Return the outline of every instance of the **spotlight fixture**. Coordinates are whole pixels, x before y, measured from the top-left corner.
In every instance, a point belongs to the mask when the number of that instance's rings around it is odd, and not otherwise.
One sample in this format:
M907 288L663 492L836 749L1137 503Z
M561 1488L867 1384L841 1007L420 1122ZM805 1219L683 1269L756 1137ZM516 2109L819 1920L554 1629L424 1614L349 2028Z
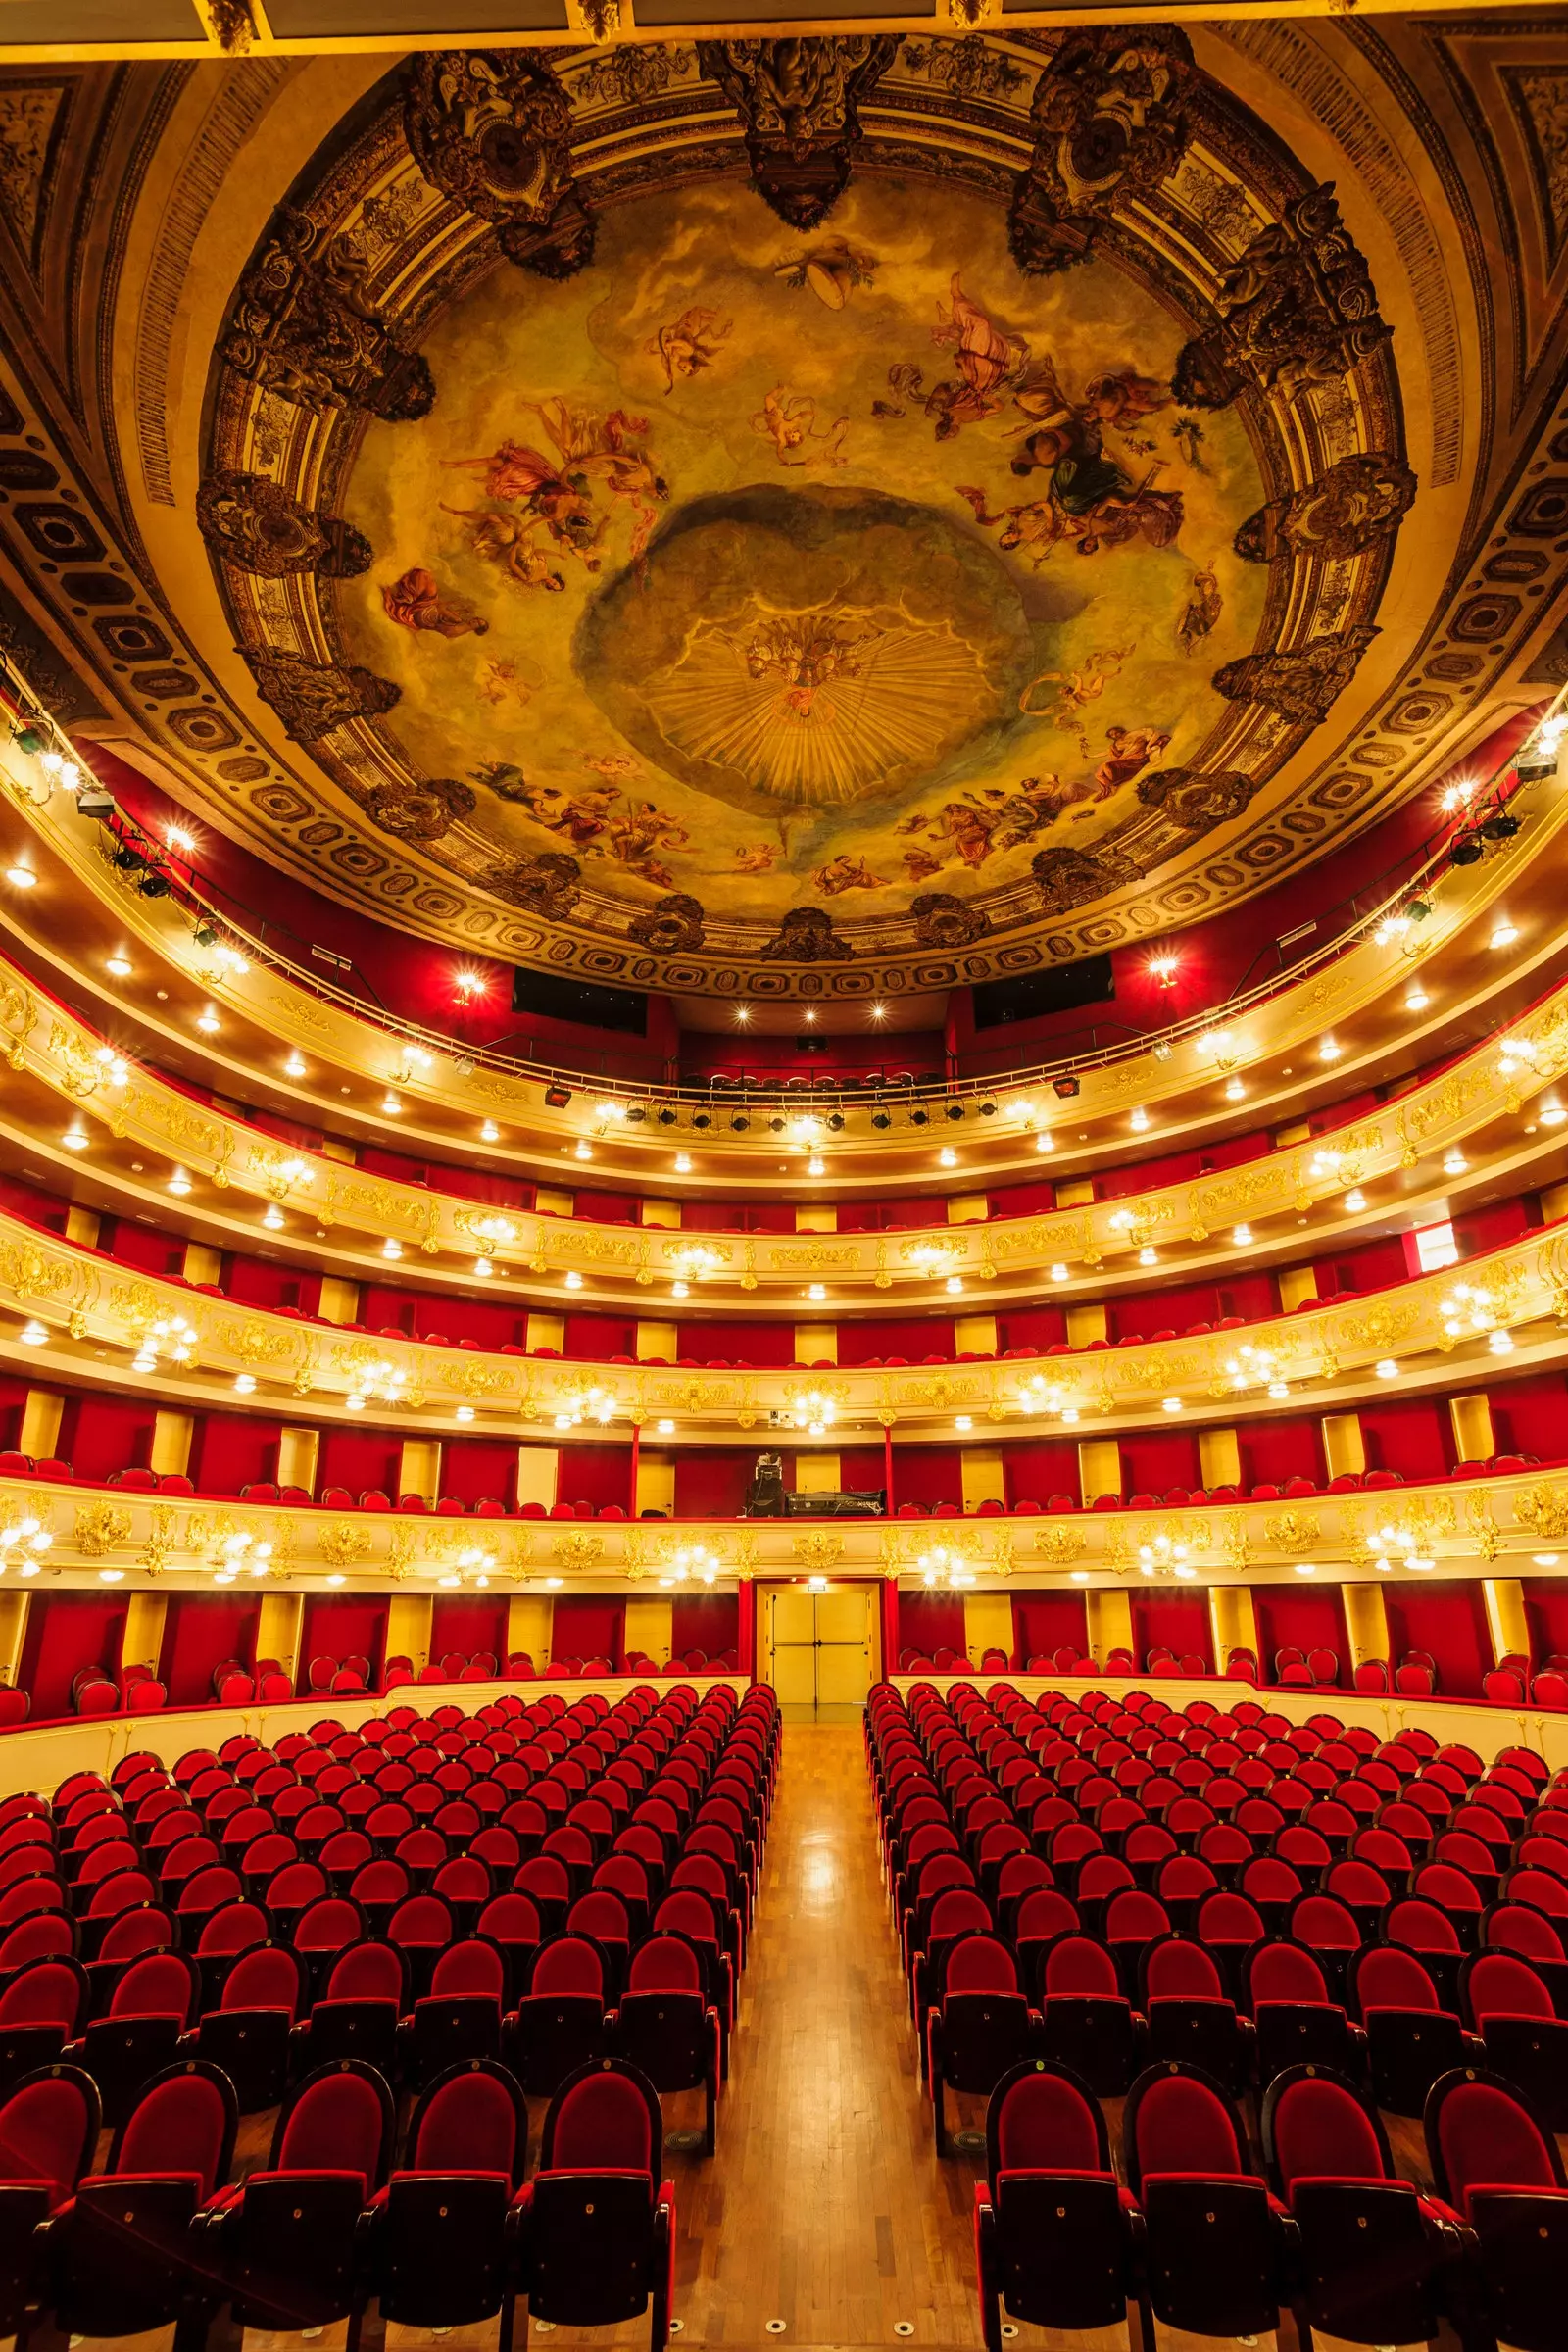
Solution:
M581 1162L591 1161L594 1156L593 1148L586 1139L580 1139L574 1149L574 1157Z
M958 1102L949 1102L945 1107L945 1115L951 1121L961 1121L965 1115L965 1106Z
M731 1131L738 1133L748 1132L750 1125L750 1119L743 1113L733 1113L730 1120Z
M1520 830L1519 819L1505 813L1499 813L1488 818L1480 828L1486 840L1495 843L1514 838Z
M256 1385L255 1375L243 1372L236 1375L233 1386L236 1394L249 1395L254 1393Z
M705 1111L699 1111L693 1115L691 1123L694 1130L708 1130L712 1124L710 1115Z
M1384 1380L1394 1380L1399 1378L1399 1366L1396 1359L1386 1357L1378 1361L1375 1367L1377 1377Z
M1067 1100L1076 1098L1080 1093L1080 1082L1074 1077L1063 1075L1053 1080L1053 1090L1058 1099Z
M872 1113L870 1122L873 1128L879 1131L886 1131L892 1126L891 1114L885 1110L879 1109Z
M1478 835L1468 834L1457 840L1449 851L1449 863L1456 867L1468 867L1480 861L1484 854L1484 844Z
M977 1115L983 1117L992 1117L996 1115L998 1106L994 1101L984 1101L977 1107Z
M923 1127L929 1123L929 1113L922 1107L916 1106L910 1110L909 1116L910 1124L919 1127Z
M676 1123L678 1115L674 1109L666 1105L659 1110L657 1114L658 1123L663 1126L670 1126Z
M1235 1102L1245 1099L1245 1089L1241 1081L1233 1077L1227 1084L1224 1090L1225 1100Z
M546 1087L544 1098L546 1104L553 1108L564 1108L572 1101L572 1090L559 1082L555 1082Z

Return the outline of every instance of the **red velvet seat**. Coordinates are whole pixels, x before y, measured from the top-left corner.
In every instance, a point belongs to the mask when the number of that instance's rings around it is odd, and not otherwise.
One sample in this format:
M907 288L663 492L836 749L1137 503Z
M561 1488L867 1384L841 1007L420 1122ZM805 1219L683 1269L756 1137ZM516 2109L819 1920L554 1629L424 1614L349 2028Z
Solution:
M1003 2314L1037 2327L1073 2332L1123 2326L1137 2278L1132 2216L1117 2187L1102 2111L1088 2086L1071 2069L1029 2058L1004 2077L991 2097L987 2117L987 2179L976 2194L975 2238L983 2337L988 2352L1003 2352Z
M514 2288L526 2296L530 2318L576 2327L614 2324L651 2310L650 2352L663 2352L667 2343L674 2237L673 2188L660 2180L662 2130L657 2093L644 2075L619 2060L576 2071L557 2091L544 2124L538 2172L519 2197L514 2235ZM503 2339L510 2340L510 2313L503 2318Z

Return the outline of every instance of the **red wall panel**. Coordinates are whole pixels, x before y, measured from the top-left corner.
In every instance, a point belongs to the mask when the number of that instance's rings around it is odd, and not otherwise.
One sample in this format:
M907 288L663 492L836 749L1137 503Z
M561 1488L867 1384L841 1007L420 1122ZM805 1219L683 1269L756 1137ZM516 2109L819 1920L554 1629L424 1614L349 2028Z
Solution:
M56 1447L60 1456L71 1462L78 1479L102 1481L118 1470L148 1465L157 1405L150 1396L120 1397L85 1394L67 1397Z
M1544 1372L1489 1389L1496 1451L1500 1453L1516 1452L1535 1456L1544 1461L1561 1460L1568 1451L1568 1382L1561 1373Z
M1446 1400L1424 1397L1378 1399L1359 1408L1367 1467L1396 1471L1407 1482L1445 1478L1454 1457L1450 1421Z
M248 1668L254 1664L261 1602L259 1594L234 1592L216 1595L174 1594L169 1598L157 1670L172 1707L211 1702L213 1669L227 1659L237 1659Z
M510 1510L515 1502L517 1447L515 1441L460 1438L443 1441L440 1482L441 1494L470 1504L484 1498L498 1499Z
M342 1661L351 1656L365 1656L369 1662L371 1687L379 1684L384 1656L388 1601L357 1595L307 1596L303 1616L299 1688L302 1692L308 1689L307 1675L311 1661L323 1655Z
M1243 1486L1250 1487L1262 1483L1282 1485L1291 1478L1301 1477L1321 1483L1324 1473L1320 1433L1316 1422L1288 1419L1262 1420L1237 1430Z
M333 1428L322 1430L319 1445L317 1489L318 1498L329 1485L343 1487L357 1499L363 1492L383 1491L394 1502L398 1497L402 1441L398 1434L372 1428Z
M1006 1494L1009 1501L1034 1500L1044 1505L1055 1494L1065 1494L1076 1500L1082 1498L1077 1445L1066 1438L1008 1442L1002 1446Z
M459 1653L466 1660L480 1653L489 1653L503 1664L507 1651L508 1599L504 1594L436 1594L432 1603L429 1656L437 1664L449 1653Z
M685 1448L674 1454L674 1514L677 1519L737 1518L742 1515L746 1492L754 1472L756 1457L748 1448Z
M196 1419L187 1472L200 1493L236 1497L247 1484L275 1481L281 1424L257 1417L209 1412Z
M125 1598L102 1593L56 1592L33 1595L19 1672L19 1685L31 1694L31 1714L33 1721L70 1716L72 1683L80 1666L101 1666L112 1676L119 1674L126 1609Z
M631 1507L631 1448L629 1444L572 1444L561 1448L558 1464L558 1499L574 1503L586 1500L597 1509L614 1504L629 1512Z
M700 1650L710 1662L724 1653L737 1651L739 1636L739 1594L707 1593L675 1596L672 1606L671 1655L679 1658Z
M1081 1656L1088 1654L1087 1604L1083 1592L1023 1591L1012 1593L1013 1654L1020 1668L1026 1668L1031 1656L1053 1657L1058 1648L1070 1646Z
M1539 1669L1552 1656L1568 1656L1568 1578L1532 1578L1524 1582L1525 1607L1531 1634L1532 1660Z
M962 1594L901 1591L899 1597L899 1643L901 1656L909 1652L931 1659L940 1647L964 1655L966 1636Z
M554 1604L551 1651L553 1661L606 1656L617 1669L624 1657L625 1600L607 1596L576 1594L557 1597Z
M1135 1654L1141 1668L1152 1648L1164 1646L1178 1656L1197 1654L1211 1666L1213 1661L1211 1626L1206 1596L1199 1593L1134 1592L1130 1596Z
M1190 1490L1202 1484L1197 1433L1183 1428L1155 1428L1124 1434L1120 1440L1124 1494L1152 1494L1161 1497L1174 1487Z
M1319 1647L1333 1651L1340 1661L1340 1684L1348 1688L1349 1651L1340 1592L1337 1586L1302 1588L1259 1585L1252 1590L1257 1630L1260 1669L1266 1681L1275 1679L1275 1655L1281 1648L1298 1647L1305 1654Z
M1434 1583L1424 1578L1386 1586L1384 1593L1392 1659L1396 1667L1409 1650L1425 1651L1437 1661L1439 1694L1451 1697L1481 1697L1483 1675L1492 1667L1493 1653L1481 1580Z
M957 1446L900 1446L895 1442L895 1490L897 1506L910 1501L930 1505L944 1500L962 1506L961 1457Z

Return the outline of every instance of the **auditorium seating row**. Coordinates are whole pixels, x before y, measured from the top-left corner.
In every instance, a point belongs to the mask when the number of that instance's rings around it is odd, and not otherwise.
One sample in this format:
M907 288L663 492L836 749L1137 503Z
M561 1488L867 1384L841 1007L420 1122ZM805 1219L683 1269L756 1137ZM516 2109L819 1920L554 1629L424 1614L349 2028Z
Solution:
M1204 1698L1176 1713L1156 1692L1052 1694L1039 1705L1011 1686L955 1684L944 1699L930 1685L873 1690L865 1720L886 1865L939 2148L946 2149L945 2089L987 2095L1009 2066L1034 2056L1072 2067L1102 2096L1126 2094L1146 2060L1199 2062L1234 2094L1305 2060L1370 2079L1379 2106L1418 2115L1436 2075L1483 2056L1504 2073L1524 2069L1558 2130L1568 2128L1568 1788L1531 1749L1508 1746L1487 1767L1476 1751L1408 1726L1389 1742L1325 1713L1298 1726L1248 1699L1227 1714Z
M1430 2192L1398 2175L1378 2105L1344 2072L1310 2059L1283 2067L1262 2096L1255 2147L1225 2084L1195 2063L1176 2057L1146 2068L1131 2086L1122 2116L1120 2180L1116 2178L1104 2114L1088 2082L1068 2066L1036 2056L1009 2068L989 2099L985 2180L977 2190L975 2244L986 2352L1002 2352L1006 2322L1070 2331L1125 2326L1136 2309L1142 2352L1157 2352L1156 2323L1187 2334L1252 2342L1292 2315L1299 2346L1310 2352L1316 2331L1369 2346L1433 2341L1446 2326L1468 2352L1496 2352L1497 2343L1543 2352L1561 2341L1562 2286L1568 2267L1568 2181L1550 2125L1522 2084L1473 2061L1443 2071L1422 2105Z
M292 2089L280 2111L263 2168L235 2170L236 2088L224 2069L198 2056L164 2067L140 2086L118 2123L104 2171L91 2170L104 2117L92 2076L70 2061L30 2072L0 2098L0 2328L24 2344L35 2337L120 2337L172 2328L179 2345L201 2352L216 2325L233 2345L246 2328L312 2333L345 2319L354 2344L372 2299L382 2320L438 2332L502 2317L502 2343L513 2342L517 2302L538 2323L598 2326L650 2311L650 2352L667 2345L673 2278L675 2190L662 2172L663 2133L658 2089L635 2061L609 2054L573 2067L552 2097L528 2179L528 2110L517 2078L492 2057L450 2065L416 2098L396 2171L397 2108L391 2084L373 2065L353 2056L317 2068Z
M179 2054L222 2068L244 2112L276 2104L288 2084L327 2064L361 2059L418 2093L458 2061L504 2061L528 2095L551 2096L575 2067L617 2054L634 2060L662 2090L705 2088L711 2147L776 1767L778 1714L770 1692L637 1687L617 1700L502 1697L470 1719L453 1705L425 1719L400 1708L350 1731L331 1719L264 1746L248 1735L182 1756L171 1772L146 1751L125 1757L110 1778L77 1773L48 1799L19 1794L0 1804L0 2090L29 2070L62 2058L91 2076L110 2125L128 2115L143 2082Z
M1506 1653L1483 1678L1483 1695L1490 1704L1517 1707L1527 1696L1548 1710L1568 1709L1568 1653L1550 1653L1538 1671L1523 1653ZM1379 1657L1362 1660L1353 1670L1352 1688L1364 1693L1432 1696L1441 1689L1440 1669L1431 1652L1407 1649L1396 1665ZM1274 1654L1274 1684L1276 1688L1328 1690L1341 1687L1342 1665L1336 1651L1283 1647ZM1110 1649L1102 1665L1066 1645L1050 1654L1028 1657L1023 1671L1059 1676L1133 1676L1140 1671L1132 1650ZM1146 1651L1142 1671L1156 1679L1208 1679L1215 1670L1197 1652L1180 1654L1157 1644ZM950 1649L938 1648L928 1657L906 1648L899 1656L900 1674L974 1673L974 1664ZM1259 1672L1256 1650L1235 1645L1226 1651L1224 1679L1258 1686ZM980 1673L1016 1671L1015 1661L999 1648L982 1651Z

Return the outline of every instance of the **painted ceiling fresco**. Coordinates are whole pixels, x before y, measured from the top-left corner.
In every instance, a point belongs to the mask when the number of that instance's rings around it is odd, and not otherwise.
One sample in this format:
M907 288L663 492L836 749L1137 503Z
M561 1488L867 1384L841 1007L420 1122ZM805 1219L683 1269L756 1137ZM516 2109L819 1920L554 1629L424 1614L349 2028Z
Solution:
M383 726L416 768L468 788L448 800L510 858L563 849L637 921L673 892L772 930L797 906L857 917L898 915L921 893L953 894L966 907L1018 889L1046 846L1120 857L1149 816L1137 783L1170 767L1206 768L1230 716L1211 672L1255 643L1265 579L1231 544L1264 489L1242 418L1186 411L1169 391L1183 330L1153 298L1105 261L1059 277L1024 278L1010 260L1000 211L967 192L888 179L850 190L825 233L796 235L735 179L619 207L601 220L593 268L562 283L494 272L446 312L422 346L443 396L419 422L369 424L343 493L343 514L376 549L369 570L337 591L344 653L401 689Z
M334 795L290 836L339 884L403 873L407 908L517 955L650 986L849 993L940 986L1092 949L1096 909L1142 893L1141 928L1161 929L1206 909L1202 861L1271 807L1270 787L1357 670L1417 482L1404 458L1394 339L1335 199L1196 66L1184 34L1156 31L920 42L892 36L700 43L555 62L520 51L425 56L387 80L279 209L238 284L214 362L199 518L238 645L261 696ZM299 817L299 794L258 787L263 815Z

